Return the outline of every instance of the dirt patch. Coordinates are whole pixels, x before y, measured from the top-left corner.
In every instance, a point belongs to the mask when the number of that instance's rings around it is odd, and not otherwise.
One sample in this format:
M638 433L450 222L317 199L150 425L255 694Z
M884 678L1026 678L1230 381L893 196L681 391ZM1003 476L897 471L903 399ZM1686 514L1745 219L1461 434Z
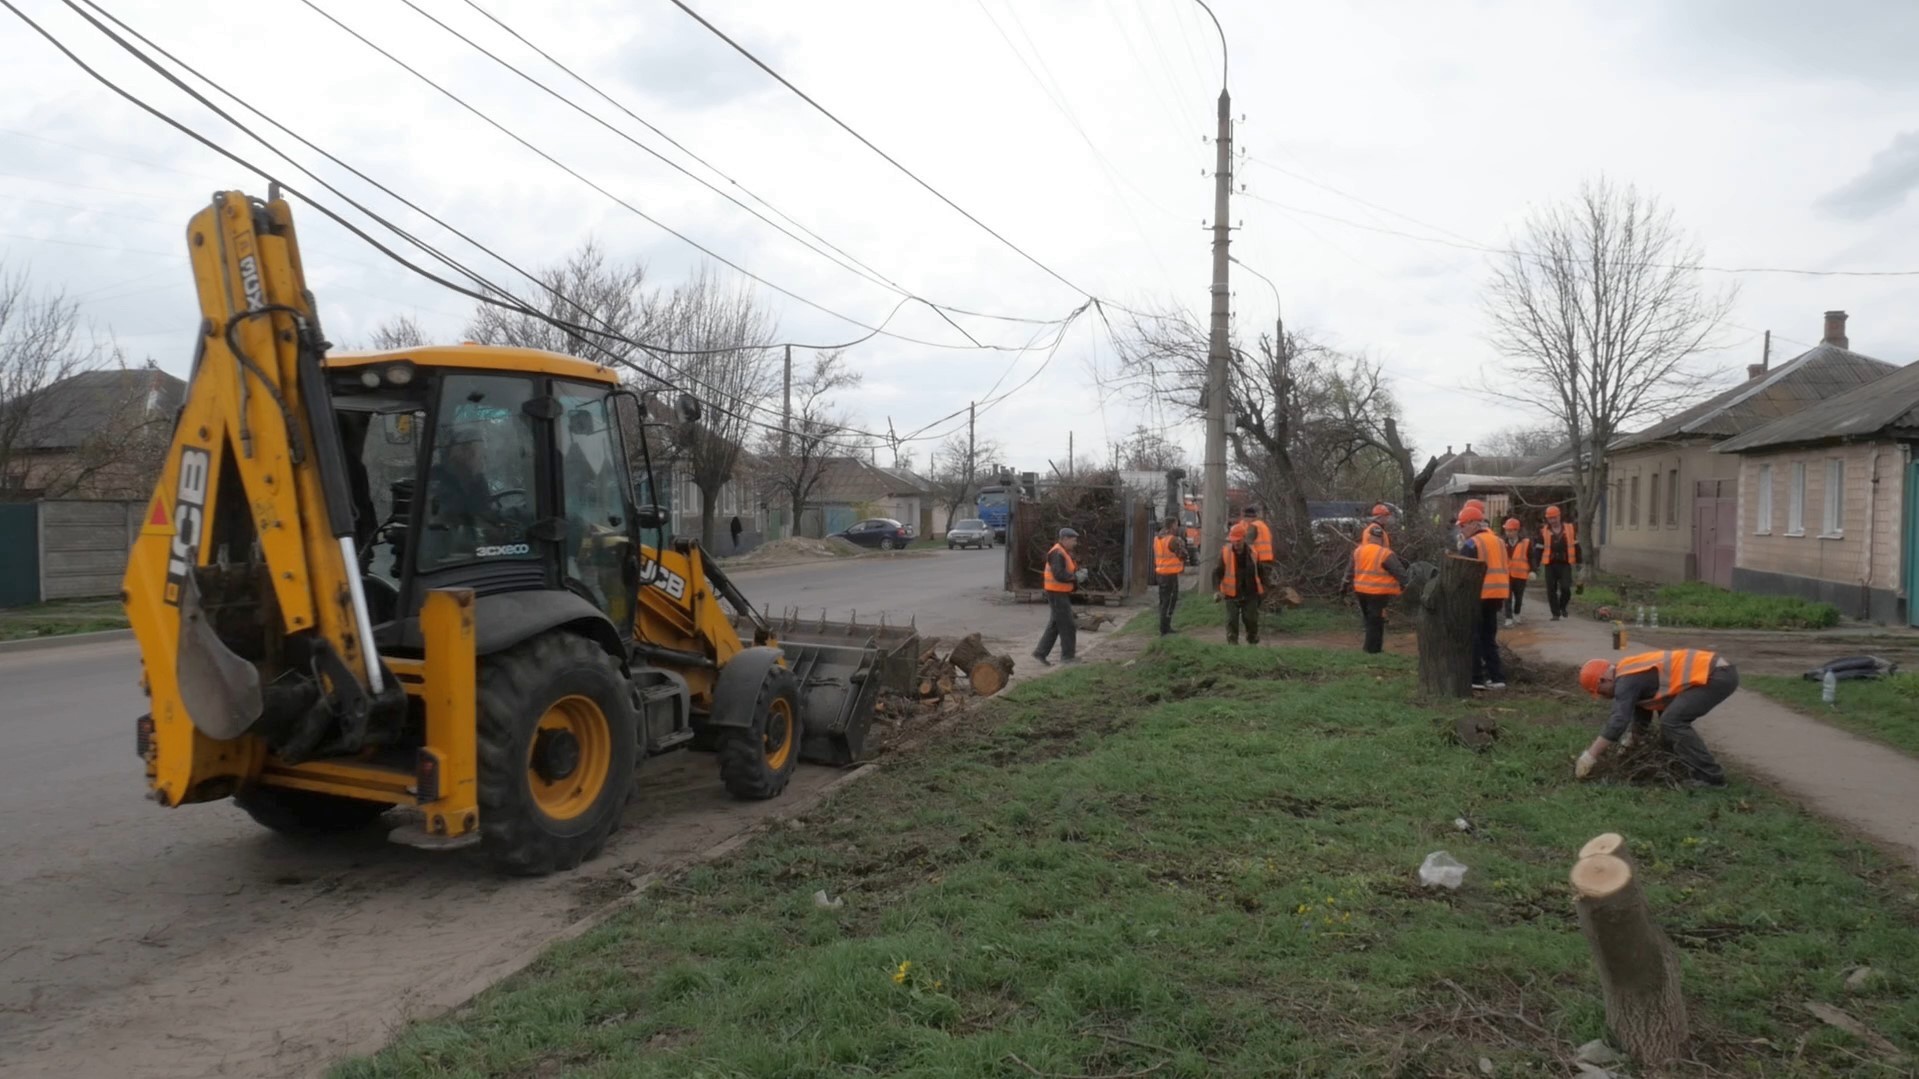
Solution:
M769 542L744 555L722 560L722 564L730 568L765 568L861 556L872 553L842 538L830 537L825 539L791 538Z

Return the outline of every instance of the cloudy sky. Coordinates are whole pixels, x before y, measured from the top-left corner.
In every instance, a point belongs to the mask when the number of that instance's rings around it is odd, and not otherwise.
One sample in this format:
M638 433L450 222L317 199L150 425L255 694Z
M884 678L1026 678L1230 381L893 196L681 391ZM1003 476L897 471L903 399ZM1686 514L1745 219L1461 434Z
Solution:
M1846 270L1919 270L1919 5L1907 0L1830 0L1814 15L1794 0L1365 0L1321 5L1213 0L1228 37L1239 149L1234 254L1277 284L1289 324L1385 363L1422 450L1438 450L1539 418L1471 392L1496 367L1478 301L1489 255L1534 208L1603 173L1665 200L1716 266ZM1022 319L1062 319L1093 294L1132 307L1205 309L1209 278L1210 132L1221 71L1218 36L1189 0L700 0L696 8L868 138L1020 249L1002 243L891 167L664 0L475 1L731 179L720 179L545 62L462 0L412 1L644 143L753 205L744 188L903 289L945 305ZM974 401L996 401L979 420L1023 468L1094 452L1144 422L1198 450L1200 428L1174 409L1124 392L1106 326L1087 316L1064 327L955 315L984 351L933 312L895 291L837 266L503 69L398 0L313 2L624 202L802 300L767 290L784 340L821 344L891 330L849 351L866 384L846 401L866 428L914 431ZM552 262L591 236L670 285L703 255L555 166L347 34L303 0L259 0L243 10L205 0L103 0L113 14L295 131L526 267ZM181 237L185 222L218 187L264 194L265 183L102 88L10 13L0 16L0 260L77 299L131 354L184 373L196 319ZM1729 376L1760 355L1759 331L1773 329L1777 359L1817 339L1823 310L1848 309L1853 347L1898 364L1919 358L1919 276L1712 275L1740 295L1708 366ZM455 340L470 306L296 204L308 271L332 339L352 343L398 313ZM104 74L298 187L319 186L151 74L57 0L10 0ZM265 127L298 162L495 278L501 265ZM1273 290L1236 270L1234 316L1247 337L1274 320Z

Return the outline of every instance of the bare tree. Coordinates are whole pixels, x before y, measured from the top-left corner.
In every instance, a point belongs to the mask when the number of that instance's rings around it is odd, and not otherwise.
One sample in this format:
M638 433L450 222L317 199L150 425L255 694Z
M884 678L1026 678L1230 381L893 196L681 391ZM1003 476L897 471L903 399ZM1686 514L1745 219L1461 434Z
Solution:
M177 382L153 366L129 370L112 340L95 335L80 317L77 305L60 293L34 291L27 272L9 273L0 265L0 499L64 498L79 493L137 498L149 494L170 432Z
M861 375L847 367L841 350L818 353L811 369L794 381L791 421L786 432L767 431L762 438L759 463L762 488L785 499L790 505L794 534L798 534L802 513L835 458L849 452L847 430L851 422L846 411L836 403L839 396L860 384Z
M1161 433L1145 425L1140 425L1116 447L1119 468L1134 471L1154 471L1159 472L1188 467L1184 448Z
M639 347L608 335L639 341L650 340L665 303L655 290L649 290L646 269L640 261L616 266L596 241L589 240L563 262L536 272L540 286L528 285L512 302L531 311L515 311L478 303L466 329L466 338L480 343L544 349L613 365L636 366L645 356Z
M1534 458L1547 454L1566 441L1566 432L1557 425L1515 426L1494 433L1490 436L1481 436L1478 442L1479 448L1487 455L1518 458Z
M1004 454L996 441L970 441L965 435L955 434L942 443L933 455L933 470L930 478L937 503L946 510L946 528L950 530L955 520L964 512L969 516L975 506L979 488L991 465Z
M428 343L427 336L412 316L401 314L382 322L374 331L369 346L372 351L386 351L420 347Z
M1620 187L1602 178L1585 184L1576 198L1533 213L1512 252L1496 261L1483 300L1494 344L1509 360L1483 392L1541 411L1554 419L1572 445L1578 521L1593 522L1605 482L1605 453L1612 440L1636 419L1673 410L1697 392L1704 378L1689 363L1708 347L1731 305L1735 289L1711 292L1701 280L1702 249L1677 228L1670 210L1631 186Z
M685 363L689 387L705 404L701 422L676 432L672 447L700 491L701 545L715 550L719 531L718 508L725 485L734 481L746 442L755 429L754 412L775 389L771 345L776 329L770 313L744 283L720 281L710 265L702 263L691 279L674 289L664 303L653 339L668 347L702 353Z

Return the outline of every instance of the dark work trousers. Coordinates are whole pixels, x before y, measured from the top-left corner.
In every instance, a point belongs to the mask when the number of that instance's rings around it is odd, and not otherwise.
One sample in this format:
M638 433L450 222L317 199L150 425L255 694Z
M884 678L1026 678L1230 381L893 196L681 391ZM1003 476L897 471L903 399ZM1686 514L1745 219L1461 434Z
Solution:
M1262 596L1257 594L1225 598L1222 602L1226 609L1226 624L1228 643L1238 643L1241 627L1243 624L1248 644L1257 644L1259 640L1260 606Z
M1516 618L1521 614L1524 596L1529 579L1513 578L1510 582L1510 596L1506 605L1506 612L1508 617Z
M1474 669L1473 680L1474 684L1504 683L1503 667L1498 653L1497 638L1500 617L1505 603L1504 599L1482 599L1475 636L1473 653Z
M1739 687L1739 677L1735 667L1730 664L1713 668L1705 685L1686 690L1673 699L1660 716L1661 729L1676 755L1690 767L1696 779L1715 785L1725 783L1725 773L1693 727L1693 723L1724 701Z
M1158 575L1159 605L1159 631L1161 635L1173 634L1173 619L1180 593L1181 578L1178 574Z
M1034 655L1043 659L1049 656L1057 640L1062 658L1071 661L1076 655L1076 626L1070 593L1047 592L1050 611L1049 621Z
M1364 637L1363 650L1367 653L1377 654L1383 651L1384 618L1385 612L1391 601L1391 596L1362 594L1356 595L1364 627Z
M1546 583L1547 598L1551 615L1562 618L1568 616L1572 590L1572 580L1573 566L1565 563L1556 563L1543 566Z

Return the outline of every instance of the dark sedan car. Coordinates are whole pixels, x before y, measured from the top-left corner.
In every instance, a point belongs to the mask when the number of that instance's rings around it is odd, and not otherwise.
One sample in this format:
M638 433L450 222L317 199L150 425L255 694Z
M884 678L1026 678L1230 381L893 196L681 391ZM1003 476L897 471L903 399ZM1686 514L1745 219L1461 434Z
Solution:
M908 529L900 522L892 519L876 518L858 522L835 536L860 546L877 548L883 550L892 550L906 547L911 539Z

